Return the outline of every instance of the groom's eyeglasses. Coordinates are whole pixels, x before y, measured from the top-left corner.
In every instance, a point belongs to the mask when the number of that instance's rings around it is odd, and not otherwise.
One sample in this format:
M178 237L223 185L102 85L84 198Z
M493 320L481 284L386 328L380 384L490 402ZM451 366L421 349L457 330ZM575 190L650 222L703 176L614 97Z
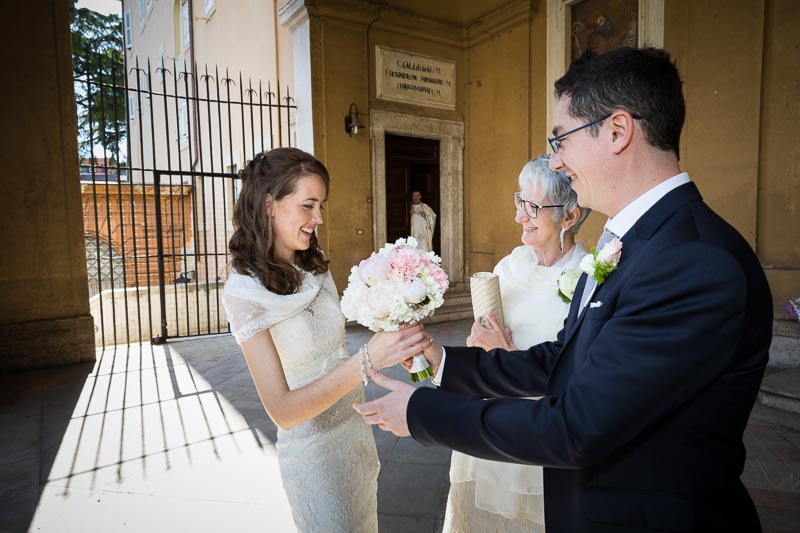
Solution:
M571 134L604 121L612 115L609 114L599 119L595 120L556 136L547 138L553 153L557 153L561 149L562 145L561 140ZM631 113L631 117L636 120L640 120L642 118L640 115Z
M538 217L539 209L564 207L564 204L552 205L541 205L535 202L523 199L519 192L514 194L514 206L517 211L522 208L528 217L534 219Z
M599 123L605 120L611 116L610 114L599 119L595 120L573 129L566 132L553 137L548 137L548 142L554 154L556 153L561 149L562 145L561 140L571 134L581 130Z

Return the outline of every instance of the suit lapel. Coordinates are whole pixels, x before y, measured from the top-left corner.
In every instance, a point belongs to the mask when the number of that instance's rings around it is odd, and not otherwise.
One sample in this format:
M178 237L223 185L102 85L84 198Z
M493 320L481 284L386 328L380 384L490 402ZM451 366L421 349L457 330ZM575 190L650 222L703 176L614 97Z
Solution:
M694 184L690 182L673 189L648 210L621 239L623 246L618 269L608 277L605 283L595 286L594 294L587 303L587 308L598 293L608 293L620 278L625 265L630 262L637 252L653 235L660 226L679 208L689 203L702 200L700 193ZM568 317L564 343L562 347L562 354L580 327L587 313L585 308L579 315L580 297L577 302L573 302ZM575 291L575 295L582 294L588 278L587 274L582 274Z
M573 296L573 300L571 304L565 324L566 332L565 344L580 321L579 310L580 312L580 298L578 295L582 294L588 280L588 277L586 273L582 273L576 286Z
M582 322L585 312L580 312L580 295L582 295L588 280L588 275L584 272L580 278L573 296L573 304L571 305L570 310L566 324L567 329L563 347L567 345Z

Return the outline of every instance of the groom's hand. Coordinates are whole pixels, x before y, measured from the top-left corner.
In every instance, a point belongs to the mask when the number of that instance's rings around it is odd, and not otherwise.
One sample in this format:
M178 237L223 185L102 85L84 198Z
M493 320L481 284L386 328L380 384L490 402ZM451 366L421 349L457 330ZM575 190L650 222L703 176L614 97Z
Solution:
M437 375L443 356L443 348L435 339L426 332L423 332L425 337L422 342L422 347L420 351L428 362L434 375ZM410 372L413 365L413 358L409 358L402 361L401 364L406 370Z
M423 354L431 367L434 374L437 374L442 360L443 352L442 346L426 332L425 332L428 342L426 342L422 351Z
M377 385L392 392L376 400L361 404L357 403L353 404L353 408L362 415L368 424L377 425L384 431L389 431L398 436L403 437L410 436L406 416L407 407L411 396L416 388L408 384L389 378L378 372L374 372L372 378Z

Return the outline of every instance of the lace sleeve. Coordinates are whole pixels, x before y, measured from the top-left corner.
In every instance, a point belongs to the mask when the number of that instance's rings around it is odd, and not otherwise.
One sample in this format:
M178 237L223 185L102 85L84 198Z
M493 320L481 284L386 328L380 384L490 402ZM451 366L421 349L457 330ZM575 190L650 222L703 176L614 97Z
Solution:
M299 313L313 301L322 286L323 276L306 276L298 292L290 295L279 295L266 290L257 278L232 272L227 281L222 296L222 302L225 309L232 333L239 345L260 331L268 329L278 323Z
M254 301L238 298L229 294L223 293L222 300L230 326L231 331L237 343L241 344L259 332L268 329L272 324L266 310L260 305Z

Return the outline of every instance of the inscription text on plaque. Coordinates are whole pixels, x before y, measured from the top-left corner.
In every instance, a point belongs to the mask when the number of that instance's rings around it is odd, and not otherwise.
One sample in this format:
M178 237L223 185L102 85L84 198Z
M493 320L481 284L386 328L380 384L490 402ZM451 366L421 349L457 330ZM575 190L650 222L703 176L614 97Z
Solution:
M376 51L376 77L377 97L381 99L432 107L455 109L455 62L377 46Z

